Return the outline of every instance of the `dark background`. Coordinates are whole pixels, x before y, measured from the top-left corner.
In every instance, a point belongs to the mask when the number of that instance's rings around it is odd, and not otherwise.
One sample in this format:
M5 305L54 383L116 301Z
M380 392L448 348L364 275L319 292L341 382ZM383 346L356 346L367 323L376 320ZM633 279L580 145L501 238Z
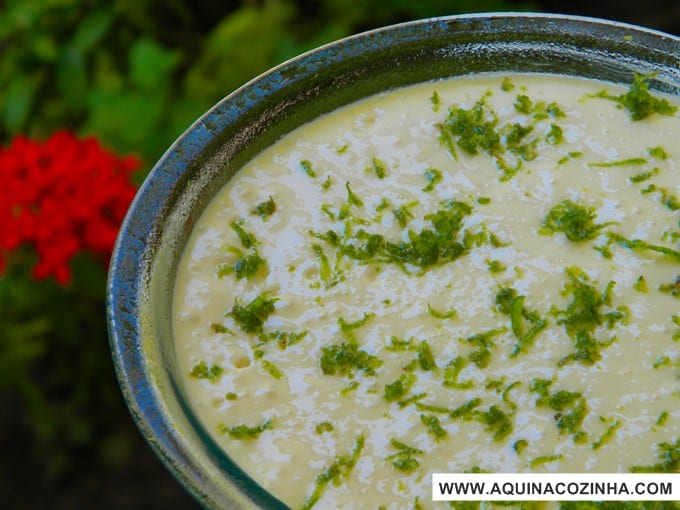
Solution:
M38 434L32 417L26 414L24 396L11 388L0 388L0 508L8 510L15 509L180 509L198 508L196 504L170 475L139 436L119 395L108 356L108 346L98 333L99 345L94 355L104 360L97 379L104 389L95 394L98 402L90 405L93 409L105 399L106 405L103 419L101 409L97 408L96 425L90 426L88 440L59 442L59 437L47 442ZM573 0L509 1L481 2L487 10L506 10L531 9L536 11L594 16L640 25L680 36L680 0L640 0L636 1L612 0ZM209 32L220 20L229 15L242 4L259 5L263 2L212 2L201 0L191 3L181 3L189 13L155 4L156 14L166 27L154 35L168 46L184 38L194 45L202 44L201 34ZM355 19L344 28L354 32L413 18L414 11L405 2L393 1L394 7L367 19ZM475 10L475 1L432 2L432 8L422 7L416 14L439 15ZM324 2L297 1L297 16L304 16L309 27L317 18L324 24ZM65 385L58 389L50 388L49 395L57 403L74 389ZM48 357L32 367L39 380L41 368L50 362ZM0 61L7 48L0 29ZM351 9L352 2L347 2L347 9Z

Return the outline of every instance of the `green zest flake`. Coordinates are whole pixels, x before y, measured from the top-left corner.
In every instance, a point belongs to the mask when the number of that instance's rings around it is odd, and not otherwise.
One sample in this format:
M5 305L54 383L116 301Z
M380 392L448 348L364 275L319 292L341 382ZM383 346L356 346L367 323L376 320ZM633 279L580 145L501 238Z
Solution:
M409 209L413 206L417 205L417 202L412 202L412 203L404 205L398 207L393 209L393 214L401 228L405 228L409 221L414 218L414 216Z
M566 116L559 106L555 102L547 104L543 102L534 103L527 95L522 94L517 96L513 105L516 111L528 116L532 115L534 119L541 120L548 117L561 118Z
M592 449L597 450L603 447L607 443L614 437L616 430L623 424L619 420L615 420L607 429L602 436L591 445Z
M499 126L498 118L495 111L486 104L483 97L469 110L459 107L452 107L446 120L438 126L440 130L440 141L457 160L456 144L467 154L475 156L482 152L490 156L498 168L503 171L502 181L512 178L520 168L523 161L530 161L536 158L539 138L531 135L538 122L549 117L564 117L562 110L554 103L547 104L543 102L534 104L527 95L518 95L514 103L515 110L527 117L524 123L509 123ZM558 144L562 137L561 128L552 123L547 139L548 143ZM507 152L511 155L512 164L507 163L505 159Z
M680 328L680 319L680 315L672 315L671 319L674 325L678 326ZM679 328L673 335L672 338L675 341L680 341L680 330Z
M645 250L654 251L665 255L680 263L680 252L664 246L650 244L645 241L636 239L632 240L627 239L620 235L610 232L606 233L611 241L616 243L623 247L634 250Z
M504 135L504 139L508 150L525 160L530 161L536 158L537 154L535 150L538 140L537 138L527 143L522 143L533 130L533 126L524 126L518 123L516 123L509 126L504 127L503 131Z
M333 279L333 272L331 268L330 264L321 246L317 243L313 243L312 247L319 266L319 275L321 279L328 287L337 282L338 281Z
M525 451L525 450L528 446L529 442L525 439L519 439L513 444L513 448L519 456L520 455Z
M502 91L507 92L511 91L516 87L512 83L508 77L504 77L501 83L500 87Z
M264 370L275 379L282 379L283 375L282 371L275 365L271 362L265 359L261 359L260 362L261 365Z
M600 224L595 224L594 221L596 214L594 209L590 207L577 204L568 199L561 202L552 208L544 219L542 226L537 233L545 235L551 235L556 232L563 232L570 241L577 242L594 239L602 228L612 224L611 222Z
M502 247L508 246L511 244L508 242L503 242L497 235L492 232L489 235L489 241L492 246L497 248Z
M490 155L498 154L502 152L501 138L496 129L498 121L495 113L487 107L484 101L480 100L469 111L462 108L450 108L448 117L440 129L450 134L463 151L471 155L477 155L480 149Z
M662 242L670 242L674 243L676 242L680 242L680 231L675 231L667 230L663 232L661 239Z
M395 263L406 270L405 265L408 264L425 269L431 266L440 265L454 260L468 252L467 248L456 239L463 225L464 218L472 212L471 207L463 202L446 201L445 208L423 217L432 224L433 229L426 228L417 233L411 230L407 232L408 239L395 242L387 241L382 235L369 233L361 229L352 232L350 237L331 231L322 234L312 233L314 237L325 241L337 248L341 255L363 263Z
M348 196L347 199L347 203L358 207L363 207L363 202L351 189L349 182L348 183L347 181L345 186L347 191Z
M671 104L665 99L659 99L653 96L649 91L649 80L655 76L655 74L649 74L645 75L636 73L627 93L617 96L613 96L609 94L604 90L594 96L599 97L617 102L619 107L626 108L629 112L633 121L638 121L646 118L655 113L670 116L674 115L677 111L677 107Z
M481 196L476 199L476 202L481 205L487 205L491 203L491 198L489 197Z
M645 181L649 179L655 175L659 172L659 168L655 167L654 169L637 174L629 178L629 181L634 184L640 183Z
M233 334L233 331L221 324L217 323L211 323L210 327L212 332L216 334Z
M676 298L680 298L680 275L675 277L674 281L668 284L662 284L659 286L659 290L672 296Z
M389 200L385 197L381 197L381 199L377 206L376 204L375 210L377 213L381 212L391 206L391 204ZM381 218L381 216L377 216L375 222L378 223L377 218Z
M440 421L437 417L433 415L429 415L421 414L420 417L421 423L426 426L430 435L434 436L435 440L438 441L447 435L447 431L442 427Z
M555 455L550 455L540 456L533 459L529 462L529 467L532 469L544 464L549 463L555 462L561 460L562 456L560 453Z
M660 461L656 464L648 466L634 466L629 470L634 473L676 473L680 472L680 437L675 440L674 443L663 442L657 445L657 449L659 452L659 457Z
M376 175L380 179L384 179L387 174L387 170L386 166L382 160L376 158L372 159L371 169Z
M557 145L563 141L563 131L561 127L555 124L551 124L548 132L546 135L546 142L552 145Z
M252 233L247 232L242 226L242 222L232 222L230 225L232 229L236 232L244 248L251 248L258 242Z
M284 349L299 342L307 335L308 331L296 332L290 332L275 330L275 331L259 334L258 340L262 342L267 342L271 340L275 340L280 349Z
M581 434L580 427L588 412L586 400L582 398L578 402L567 414L563 414L558 420L557 425L561 432L568 432L576 435ZM580 437L585 438L582 434Z
M449 415L451 413L451 409L441 406L429 404L425 404L420 402L416 402L416 407L419 411L423 411L431 413L445 414Z
M498 328L482 333L473 335L463 340L470 344L475 345L478 349L468 354L468 359L474 363L478 368L482 369L487 367L489 363L491 354L490 348L496 345L490 340L494 337L507 331L507 328Z
M657 147L651 147L646 150L649 154L649 155L657 159L663 160L667 160L668 159L668 155L666 151L663 147L659 146L655 146Z
M210 366L207 365L205 361L201 361L193 367L190 373L190 376L199 379L206 379L211 382L215 382L222 374L225 370L223 368L217 365L213 364Z
M667 356L661 356L657 358L653 364L653 369L657 369L664 366L669 366L673 365L671 359Z
M641 189L641 194L660 193L660 202L666 207L672 211L676 211L680 209L680 200L674 195L670 193L667 189L659 187L654 184L650 184L642 190Z
M230 438L239 440L248 439L256 439L264 431L272 428L272 420L268 418L265 422L259 425L252 427L245 425L240 425L232 427L227 427L222 424L218 426L218 429L221 434L228 434Z
M236 393L232 392L228 392L225 396L225 399L229 401L234 401L238 399L238 395Z
M335 221L337 218L335 214L332 209L331 205L327 204L322 204L320 208L323 213L327 215L330 219L331 221Z
M323 347L320 362L320 366L323 373L327 375L353 376L356 371L361 371L370 376L375 375L377 369L384 363L377 357L359 349L355 342L346 342L339 345L332 345L328 347Z
M511 288L503 288L496 294L496 307L502 313L510 317L511 321L511 329L518 341L515 345L510 355L511 357L515 357L521 352L526 352L535 338L548 324L547 320L540 317L537 312L528 309L524 307L525 296L518 296L516 291Z
M437 366L435 362L434 357L432 353L428 343L426 341L422 341L418 347L417 352L417 358L421 368L425 371L429 371L434 370Z
M451 309L445 312L440 311L436 310L428 303L428 311L430 315L438 319L443 319L441 320L449 319L457 317L457 313L455 309Z
M435 112L439 111L439 110L441 106L441 99L437 91L434 91L430 97L430 101L432 106L432 110Z
M667 411L663 411L658 417L656 421L656 425L661 426L663 426L667 421L669 417L669 413Z
M420 467L420 462L413 456L423 454L423 451L409 446L393 438L390 443L392 447L398 450L398 452L386 458L386 460L390 460L393 466L398 470L405 473L411 473Z
M605 168L627 166L637 166L644 165L648 162L645 158L641 158L630 158L622 160L608 162L590 163L587 165L590 167L596 167Z
M331 432L335 429L332 423L325 421L316 425L315 430L316 434L322 434L327 432Z
M468 359L474 363L478 368L482 369L487 368L491 357L491 353L489 349L485 347L480 348L468 354Z
M398 401L408 393L410 389L416 381L416 377L411 374L402 374L397 380L385 386L383 398L387 401L390 402Z
M559 364L563 365L573 361L588 365L592 365L601 358L600 349L609 344L599 342L592 337L597 327L606 322L611 329L617 322L625 321L627 317L626 308L620 307L614 311L606 314L602 313L603 307L611 305L611 292L614 284L610 282L603 294L590 284L587 276L582 270L573 267L566 270L570 280L564 286L564 293L573 297L565 310L556 310L557 323L563 325L568 335L574 342L575 352L562 359Z
M571 159L577 158L583 156L583 153L578 151L574 151L572 152L568 152L567 155L558 160L558 165L561 165L565 163Z
M250 280L258 271L262 267L267 263L258 253L254 248L251 253L246 254L237 249L235 250L239 257L234 264L219 264L217 267L217 275L220 279L228 274L235 274L238 280L245 278L245 279Z
M502 400L509 408L513 410L517 409L518 405L511 401L509 395L512 390L517 387L521 385L521 381L514 381L507 386L503 391L501 395Z
M506 438L513 430L513 426L509 416L493 404L486 412L475 411L475 416L478 421L487 426L486 431L492 433L494 441L500 441Z
M547 379L533 378L530 384L530 391L537 394L541 397L547 397L549 394L549 387L553 384L552 380Z
M226 315L232 317L239 326L241 330L247 333L262 333L264 322L275 309L274 305L278 299L269 297L267 293L263 293L251 301L248 305L244 306L240 305L237 299L231 310Z
M449 416L454 419L461 418L466 419L472 416L475 409L482 403L481 399L477 398L473 398L465 402L465 403L449 412Z
M458 379L459 374L467 364L467 360L461 356L457 356L444 368L444 379L442 384L447 387L458 389L470 389L473 385L472 381L459 382Z
M350 393L356 390L359 386L359 382L355 380L348 382L348 385L341 389L340 394L341 396L345 396Z
M545 115L555 118L564 118L567 116L557 103L553 102L548 104L544 106L545 103L539 102L534 109L534 115L541 118Z
M565 431L574 434L578 434L581 425L587 413L587 407L586 402L580 393L563 390L559 390L551 393L549 389L553 382L552 380L534 378L530 384L530 391L538 395L535 402L537 407L546 407L558 412L558 421L557 425L561 432Z
M548 407L557 411L563 411L572 406L581 399L581 394L577 392L573 392L564 390L560 390L553 393L546 397L541 397L536 400L536 405Z
M422 190L426 192L432 191L437 183L439 183L442 179L442 172L435 168L429 168L425 170L424 175L428 183Z
M566 356L559 361L558 366L563 366L575 361L587 365L591 365L601 359L600 349L607 344L602 344L592 337L590 333L583 330L579 330L573 339L574 340L575 352Z
M321 184L321 186L322 190L327 191L332 185L332 179L330 175L328 175Z
M307 160L302 160L301 162L300 160L300 165L305 173L309 176L309 177L314 178L317 176L316 172L313 170L311 162Z
M492 274L496 274L502 272L506 270L506 266L499 261L497 260L486 260L486 263L489 270Z
M527 115L531 114L533 103L530 98L526 95L522 94L517 96L513 105L515 110L520 113Z
M330 465L321 473L316 478L313 491L298 510L311 510L321 497L326 486L331 482L335 485L341 484L342 479L348 476L357 462L365 443L365 437L361 435L356 439L353 447L349 455L337 456L334 462Z
M341 332L345 338L351 342L356 343L356 336L354 332L357 329L365 325L370 319L374 317L374 313L364 313L363 317L353 322L348 322L344 319L342 317L338 318L338 323L340 327Z
M408 340L403 340L393 336L390 339L390 344L386 346L386 350L394 352L414 351L417 350L418 346L415 339L411 338Z
M258 204L253 208L252 213L259 216L263 218L270 216L275 213L276 209L276 204L273 198L269 196L268 200Z
M409 405L413 403L417 403L420 400L427 397L427 393L419 393L398 401L398 407L401 408L407 407Z

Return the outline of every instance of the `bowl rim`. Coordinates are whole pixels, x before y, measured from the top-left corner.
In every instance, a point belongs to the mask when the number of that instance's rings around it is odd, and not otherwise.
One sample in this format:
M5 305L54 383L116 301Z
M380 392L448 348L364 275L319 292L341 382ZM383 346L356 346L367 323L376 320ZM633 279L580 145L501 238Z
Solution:
M572 29L579 27L584 33L575 33L574 37L584 36L592 29L599 29L617 36L632 35L631 47L644 48L660 56L670 56L680 63L680 38L663 32L622 22L583 16L529 12L492 12L435 17L395 24L352 35L317 47L278 65L247 82L223 98L191 124L175 141L153 167L140 187L121 226L111 259L106 292L106 311L110 345L115 372L127 406L142 435L169 471L199 503L207 508L288 508L254 483L244 483L240 477L248 475L224 471L224 463L216 473L213 459L207 459L177 426L178 418L170 412L164 397L168 393L181 393L181 389L160 381L157 371L163 369L164 358L149 353L158 347L156 337L149 332L150 295L160 254L159 247L173 242L164 238L169 215L177 213L173 220L178 223L192 221L186 211L173 211L175 197L188 184L184 179L205 157L215 140L234 119L266 96L268 85L281 86L281 75L298 73L302 78L314 70L320 56L331 57L324 65L331 66L345 55L340 49L359 51L370 43L393 42L400 36L422 35L432 27L442 30L471 30L488 25L520 23L528 21L560 24ZM669 75L675 91L680 87L680 70L674 68ZM195 417L189 416L187 424L196 427ZM181 411L191 415L191 411L180 404Z

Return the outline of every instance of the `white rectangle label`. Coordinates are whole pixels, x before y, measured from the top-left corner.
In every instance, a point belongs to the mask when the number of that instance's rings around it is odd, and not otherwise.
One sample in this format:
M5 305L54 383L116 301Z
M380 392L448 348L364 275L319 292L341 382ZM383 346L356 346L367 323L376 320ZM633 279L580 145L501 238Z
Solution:
M432 479L432 497L434 501L676 501L680 500L680 474L656 474L620 473L606 474L598 473L590 474L536 473L506 474L470 474L434 473Z

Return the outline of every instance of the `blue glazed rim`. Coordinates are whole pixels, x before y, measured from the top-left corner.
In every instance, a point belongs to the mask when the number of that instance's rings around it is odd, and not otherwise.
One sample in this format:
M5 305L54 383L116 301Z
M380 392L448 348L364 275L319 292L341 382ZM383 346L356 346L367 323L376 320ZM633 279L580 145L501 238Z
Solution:
M368 32L326 45L278 66L228 95L189 127L155 165L138 192L123 222L111 261L107 291L107 317L113 361L123 395L140 432L173 475L207 509L283 509L288 508L251 479L218 446L193 413L184 396L173 349L169 317L175 267L192 226L210 199L245 162L285 133L323 113L379 91L428 80L486 72L526 72L563 74L626 83L637 73L655 73L652 88L680 96L680 38L631 25L583 17L526 13L494 13L445 17L406 23Z

